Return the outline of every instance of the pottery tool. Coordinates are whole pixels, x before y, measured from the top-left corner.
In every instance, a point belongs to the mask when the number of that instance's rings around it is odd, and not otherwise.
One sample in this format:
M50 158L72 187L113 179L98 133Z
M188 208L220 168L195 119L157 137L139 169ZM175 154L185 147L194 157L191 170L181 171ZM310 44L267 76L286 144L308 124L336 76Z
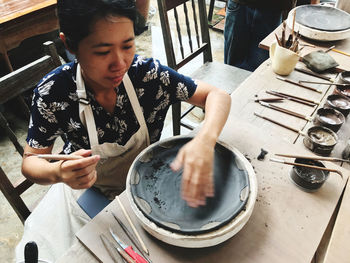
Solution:
M133 244L147 261L150 263L152 263L152 262L143 251L142 248L140 248L139 242L137 242L135 237L134 236L124 224L113 212L111 212L113 216L125 233Z
M312 71L300 68L295 68L296 71L304 73L308 75L323 79L331 82L333 82L336 80L333 78L329 77L319 74L312 72Z
M335 48L335 45L334 45L330 47L323 52L327 52L326 53L330 51L334 48Z
M274 154L277 156L289 158L298 158L314 160L326 161L335 162L346 162L350 163L350 160L340 159L342 158L329 157L311 156L302 156L298 155L282 154Z
M255 112L254 111L254 115L256 115L256 116L271 122L285 128L300 134L300 135L305 136L305 133L302 131L289 126L274 120L265 116L263 116Z
M331 48L331 51L335 51L334 52L348 56L350 56L350 54L343 51L338 50L333 48L332 50Z
M120 200L118 196L116 196L116 200L118 201L119 205L121 208L123 213L130 225L139 242L141 245L143 251L148 255L149 255L149 252L143 241L136 228L132 222L129 216Z
M308 83L315 84L328 85L343 86L350 86L350 84L340 83L331 83L321 82L313 81L303 80L299 80L299 83Z
M284 81L288 83L293 84L300 87L316 92L321 93L323 92L319 90L308 86L306 86L297 82L283 77L277 76L275 77L278 79Z
M306 116L302 114L286 109L272 104L260 101L259 103L263 106L270 108L274 110L276 110L287 114L293 116L309 121L311 121L311 117L310 116Z
M113 232L111 228L109 228L110 233L114 239L123 249L131 258L133 260L127 261L129 262L144 263L148 263L145 259L136 252L134 251L132 247L127 245L123 243L119 237ZM127 257L122 256L126 259Z
M285 94L273 91L267 91L265 92L271 95L274 95L285 99L299 103L312 107L313 107L318 103L307 101L306 101L303 99L298 97L292 96Z
M118 263L122 263L124 262L123 260L117 251L118 248L110 241L108 239L104 234L100 234L100 237L106 249L113 260L113 261Z
M282 98L282 96L294 98L302 101L308 102L310 103L319 105L321 103L318 101L312 100L297 96L290 94L285 93L277 91L270 90L269 92L274 95L277 96L281 96Z
M343 178L343 175L341 171L334 169L332 169L324 167L317 166L305 164L292 162L288 162L284 160L274 158L270 158L270 161L281 163L289 165L298 166L303 167L310 168L318 170L328 171L330 172L334 172L338 174Z
M266 102L281 102L285 99L281 98L260 98L260 99L258 98L253 101L257 102L261 102L259 101Z
M32 156L36 156L36 157L48 160L76 160L84 158L83 156L78 155L74 155L56 154L38 154L27 152L23 154L23 155L27 157Z

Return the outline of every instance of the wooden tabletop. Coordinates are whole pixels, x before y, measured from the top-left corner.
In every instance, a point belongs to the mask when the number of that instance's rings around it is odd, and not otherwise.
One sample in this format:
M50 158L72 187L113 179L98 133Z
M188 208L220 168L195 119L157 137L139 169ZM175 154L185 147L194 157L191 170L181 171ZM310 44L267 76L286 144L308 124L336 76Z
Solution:
M300 47L304 45L313 45L311 46L305 46L299 55L303 56L313 51L320 50L325 50L334 45L335 45L335 49L345 52L350 54L350 38L336 41L326 41L324 42L311 40L301 36ZM350 57L333 51L329 51L329 54L337 61L339 65L337 68L338 71L350 71ZM282 30L282 25L278 27L264 39L260 42L259 47L268 50L273 42L277 41L276 40L275 34L280 37ZM290 34L291 30L287 27L286 34Z
M320 100L330 91L331 87L323 87L322 93L311 92L276 79L275 75L271 69L268 60L244 82L236 91L231 94L232 104L230 115L220 138L224 142L235 147L250 160L255 170L258 182L258 195L252 216L242 230L232 238L217 246L203 249L188 249L171 246L157 240L145 232L133 215L133 220L139 229L150 251L152 262L223 262L228 258L233 259L237 262L311 262L335 209L348 178L349 171L329 162L326 167L341 169L345 176L342 180L336 173L331 175L324 186L315 193L308 193L301 190L294 185L289 178L290 166L270 162L269 159L276 153L310 154L303 144L298 142L298 135L290 131L253 116L255 111L271 116L287 123L303 129L309 122L263 107L254 101L256 93L259 97L266 97L265 90L272 89L296 94ZM73 247L59 262L63 262L75 254L77 260L83 260L87 262L96 262L94 255L105 262L109 262L109 257L98 237L101 232L107 234L108 226L112 225L122 235L110 214L111 209L127 224L114 200L109 206L78 232L77 236L82 243ZM281 106L290 108L310 115L317 109L289 102L284 102ZM256 160L262 148L269 152L264 161ZM132 213L124 192L121 197L128 210ZM294 78L300 74L294 71L289 77ZM83 244L92 254L82 248Z
M17 18L44 8L47 7L57 4L57 0L1 0L0 3L0 24L13 20Z

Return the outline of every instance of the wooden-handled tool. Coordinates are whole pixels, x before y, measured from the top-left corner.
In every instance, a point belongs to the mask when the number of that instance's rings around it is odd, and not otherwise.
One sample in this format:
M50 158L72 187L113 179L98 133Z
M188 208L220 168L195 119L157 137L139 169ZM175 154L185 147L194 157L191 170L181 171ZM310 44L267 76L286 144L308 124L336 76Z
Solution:
M23 155L26 157L32 156L36 156L36 157L48 160L76 160L84 158L83 156L78 155L74 155L56 154L38 154L27 152L26 151Z
M267 91L265 92L271 95L277 96L282 98L285 99L296 102L302 104L312 107L314 107L316 104L312 102L308 102L301 99L290 96L276 92L271 91Z
M295 98L296 99L302 101L308 102L310 103L319 105L320 103L320 101L317 101L304 98L290 94L285 93L271 90L265 92L270 93L276 96L287 97Z
M315 84L328 85L343 86L350 86L349 84L341 83L333 83L319 82L313 81L303 80L299 80L299 83L306 83Z
M259 103L263 106L279 111L295 117L303 119L309 121L311 120L311 118L310 116L306 116L302 114L292 111L289 110L275 105L270 104L265 102L259 101Z
M287 161L274 158L270 158L270 161L281 163L289 165L291 165L303 167L310 168L318 170L328 171L330 172L334 172L338 174L343 178L343 173L342 175L341 171L334 169L312 165L305 164L292 162L287 162Z
M303 156L299 155L281 154L276 154L274 155L288 158L298 158L314 160L326 161L337 162L345 162L350 163L350 160L343 159L339 158L330 157L312 156Z
M282 77L278 76L275 77L278 79L286 82L300 87L303 88L310 90L315 92L322 93L322 91L315 88L310 87L299 83L295 81Z

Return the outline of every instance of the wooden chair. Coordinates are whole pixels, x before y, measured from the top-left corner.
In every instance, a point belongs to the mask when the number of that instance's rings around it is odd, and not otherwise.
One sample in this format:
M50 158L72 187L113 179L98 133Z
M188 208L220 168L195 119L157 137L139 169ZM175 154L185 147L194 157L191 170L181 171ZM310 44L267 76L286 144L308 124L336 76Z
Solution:
M212 62L212 58L211 47L206 9L205 0L158 0L159 13L168 66L176 70L178 70L200 54L203 54L203 65L192 74L190 76L194 78L202 80L226 91L230 93L247 77L251 74L251 72L218 62ZM173 130L174 135L180 134L180 125L191 129L194 128L186 124L180 120L194 108L192 107L181 115L181 107L179 103L172 106ZM177 30L177 39L172 39L171 26ZM176 52L175 47L179 46L179 52ZM184 38L188 39L188 43L184 43ZM190 50L187 52L184 50Z
M32 90L44 75L62 64L56 50L54 43L50 41L44 43L45 53L48 54L27 65L0 78L0 104L3 104L27 91ZM30 214L30 210L21 198L21 194L27 190L33 183L27 179L23 178L20 182L13 184L9 179L1 167L0 168L0 189L22 222L22 224ZM0 112L0 126L9 138L15 147L18 153L23 157L23 148L2 112ZM27 106L25 106L28 111L25 115L29 116L29 110Z

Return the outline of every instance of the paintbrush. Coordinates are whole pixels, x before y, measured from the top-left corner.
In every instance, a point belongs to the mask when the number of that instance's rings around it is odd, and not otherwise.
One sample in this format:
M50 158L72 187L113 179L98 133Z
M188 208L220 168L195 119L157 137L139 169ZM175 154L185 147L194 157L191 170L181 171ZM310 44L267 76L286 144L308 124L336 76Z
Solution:
M350 86L350 84L338 83L332 83L320 82L314 81L302 80L297 81L300 83L308 83L313 84L328 85L343 86Z
M281 95L283 96L290 97L300 100L307 102L308 102L319 105L320 103L319 101L311 100L304 98L289 94L281 92L274 91L270 90L271 91L267 91L269 92L273 95L277 96Z
M285 128L297 133L298 133L303 136L305 136L305 133L302 131L289 126L274 120L265 116L259 114L255 112L254 111L254 115L256 115L256 116L271 122Z
M276 77L277 79L287 82L291 84L293 84L300 87L316 92L321 93L323 92L319 90L308 86L306 86L297 82L283 77L277 76Z
M23 155L26 157L33 156L44 159L49 160L76 160L85 158L79 155L74 155L56 154L39 154L27 152L26 151Z
M311 156L302 156L298 155L280 154L276 154L274 155L283 157L292 158L298 158L314 160L326 161L337 162L345 162L350 163L350 160L347 160L339 158L329 157Z
M316 104L315 103L307 102L303 100L299 99L286 95L280 94L276 92L276 93L270 91L266 91L266 93L286 99L292 101L302 104L312 107L314 107Z
M324 167L317 166L305 164L298 163L292 162L288 162L284 160L274 158L270 158L270 161L281 163L289 165L298 166L303 167L310 168L318 170L333 172L337 173L338 174L343 178L343 175L341 171L334 169L332 169Z
M311 117L310 116L306 116L302 114L286 109L278 106L274 105L261 101L258 102L263 106L279 111L295 117L303 119L309 121L311 121Z

